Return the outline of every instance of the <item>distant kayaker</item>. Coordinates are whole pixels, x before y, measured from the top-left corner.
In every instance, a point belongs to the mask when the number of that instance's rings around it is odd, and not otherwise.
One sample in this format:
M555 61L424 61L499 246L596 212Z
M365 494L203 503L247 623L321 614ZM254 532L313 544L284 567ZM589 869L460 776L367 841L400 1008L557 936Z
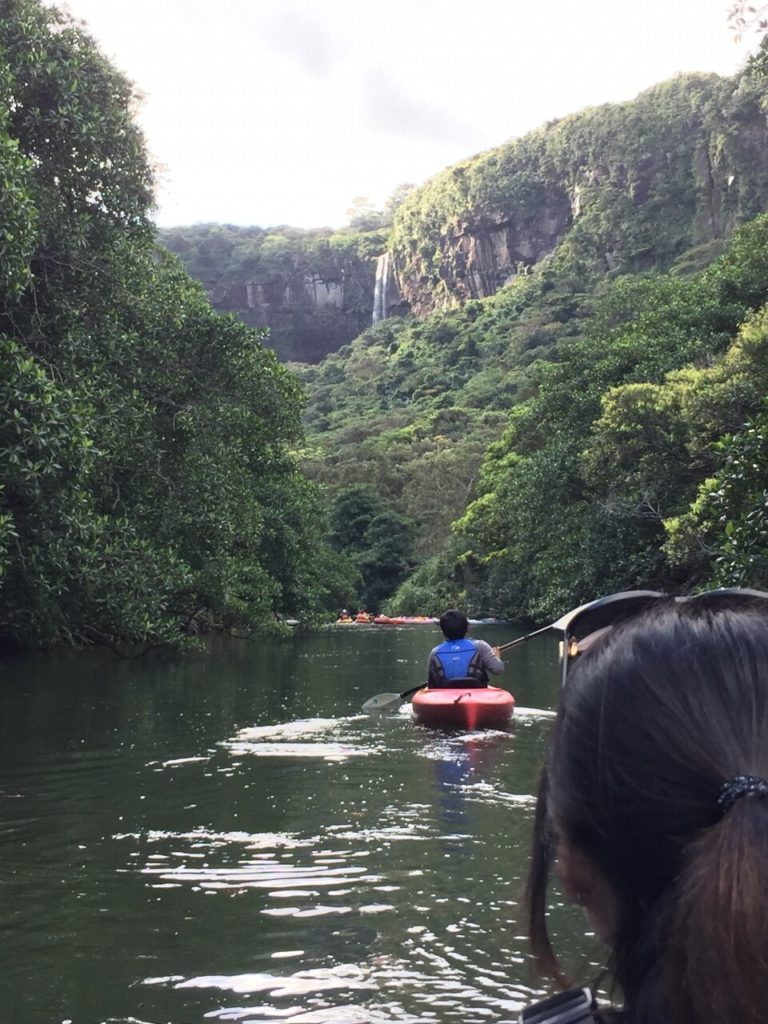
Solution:
M504 663L499 656L499 648L490 646L486 641L467 638L468 620L465 612L454 608L444 612L440 618L440 627L446 640L430 652L428 664L428 687L472 686L479 687L488 685L488 673L499 674L504 670Z

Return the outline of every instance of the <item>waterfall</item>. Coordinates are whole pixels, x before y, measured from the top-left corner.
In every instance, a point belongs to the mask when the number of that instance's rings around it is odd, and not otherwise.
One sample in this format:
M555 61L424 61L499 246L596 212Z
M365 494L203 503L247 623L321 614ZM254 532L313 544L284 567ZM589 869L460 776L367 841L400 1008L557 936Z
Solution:
M376 268L372 323L375 324L386 319L387 315L387 297L390 273L390 253L386 252L376 258Z

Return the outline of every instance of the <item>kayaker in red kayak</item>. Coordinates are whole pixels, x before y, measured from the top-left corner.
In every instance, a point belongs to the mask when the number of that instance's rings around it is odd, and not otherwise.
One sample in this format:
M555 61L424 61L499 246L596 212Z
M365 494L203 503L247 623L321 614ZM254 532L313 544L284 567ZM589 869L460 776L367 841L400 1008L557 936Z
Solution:
M488 685L488 673L499 674L504 671L504 662L499 658L499 647L491 647L486 641L467 638L468 622L466 614L458 609L447 609L440 618L440 627L446 639L444 643L433 648L428 657L428 687L483 687Z

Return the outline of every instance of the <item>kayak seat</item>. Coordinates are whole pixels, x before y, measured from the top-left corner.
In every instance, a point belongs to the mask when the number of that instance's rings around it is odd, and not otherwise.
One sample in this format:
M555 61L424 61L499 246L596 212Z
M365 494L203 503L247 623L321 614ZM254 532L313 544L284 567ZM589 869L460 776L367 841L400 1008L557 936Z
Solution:
M441 688L448 689L485 688L489 685L473 677L460 677L462 678L446 679L436 684L429 684L428 688L433 689Z

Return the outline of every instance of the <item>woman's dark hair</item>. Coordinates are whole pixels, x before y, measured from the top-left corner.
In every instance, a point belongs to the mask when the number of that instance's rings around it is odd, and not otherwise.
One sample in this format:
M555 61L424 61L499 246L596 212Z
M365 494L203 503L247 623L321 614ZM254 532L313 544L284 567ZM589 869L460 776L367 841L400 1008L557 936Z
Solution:
M468 619L466 615L463 611L454 608L446 610L440 617L440 627L447 640L457 640L461 639L466 635L468 628Z
M714 595L683 602L665 600L611 631L587 653L577 656L563 689L552 741L540 785L527 894L531 942L542 970L563 982L546 928L547 891L559 832L603 874L617 900L617 923L609 966L624 995L628 1017L633 1023L662 1020L671 1024L756 1024L768 1019L768 799L757 793L740 797L725 811L717 804L722 785L740 775L768 776L768 601L752 603Z

